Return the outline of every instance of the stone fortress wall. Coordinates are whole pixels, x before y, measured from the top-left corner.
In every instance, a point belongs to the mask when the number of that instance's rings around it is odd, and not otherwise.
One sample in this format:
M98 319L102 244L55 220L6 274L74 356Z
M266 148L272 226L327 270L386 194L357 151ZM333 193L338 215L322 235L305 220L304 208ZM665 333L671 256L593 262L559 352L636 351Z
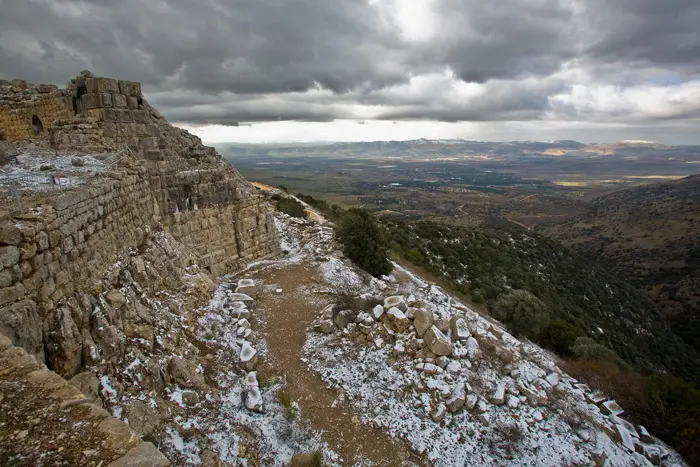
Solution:
M145 168L135 166L98 179L91 186L53 198L37 213L26 214L0 225L0 333L10 337L15 344L24 348L61 375L72 375L84 364L92 363L90 357L103 339L92 315L94 301L89 297L100 295L102 278L119 257L138 247L143 243L157 213L157 206L152 196ZM66 339L67 334L78 334L73 346L57 345L56 340Z
M111 316L103 323L96 322L95 303L104 292L101 288L113 265L143 245L154 230L162 230L189 253L198 267L216 277L234 271L249 262L279 255L279 244L270 205L251 185L212 148L204 146L199 138L171 125L144 100L139 83L94 77L86 72L72 81L63 95L71 101L72 115L45 124L49 137L42 142L53 150L85 154L114 151L127 145L135 159L78 189L52 199L38 210L0 222L0 331L62 375L69 376L90 363L94 353L115 354L104 339L105 326L115 326L118 332L125 332L123 316ZM26 94L26 100L33 102L35 94Z
M13 141L29 139L38 136L35 132L35 126L38 120L37 133L48 130L55 120L72 118L75 113L70 89L60 89L54 85L41 85L35 86L22 80L16 80L12 82L0 80L0 139Z

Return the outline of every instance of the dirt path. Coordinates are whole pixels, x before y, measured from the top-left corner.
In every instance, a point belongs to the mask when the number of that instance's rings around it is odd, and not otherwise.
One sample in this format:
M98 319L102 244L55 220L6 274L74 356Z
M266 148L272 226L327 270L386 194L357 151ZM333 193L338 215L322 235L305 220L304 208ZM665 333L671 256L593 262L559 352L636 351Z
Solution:
M259 274L253 272L252 276L264 279L265 284L284 290L281 294L262 292L258 298L255 312L266 324L260 329L268 345L270 354L259 369L259 377L282 376L286 379L288 392L300 405L303 417L315 429L320 430L331 448L341 455L343 465L363 464L368 460L377 466L428 465L412 453L407 443L389 436L377 428L361 424L359 415L345 403L338 403L338 391L326 389L320 378L308 370L301 359L307 331L318 311L328 303L328 299L312 292L310 288L314 285L323 286L315 267L301 263L287 265L276 270L268 270Z

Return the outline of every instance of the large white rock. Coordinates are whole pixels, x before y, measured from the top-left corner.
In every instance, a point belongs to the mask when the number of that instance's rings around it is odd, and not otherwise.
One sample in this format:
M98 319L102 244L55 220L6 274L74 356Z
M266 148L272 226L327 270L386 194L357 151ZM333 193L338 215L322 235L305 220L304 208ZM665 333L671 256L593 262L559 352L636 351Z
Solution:
M556 373L552 372L546 376L546 380L549 385L553 388L557 386L559 384L560 380L560 376Z
M247 309L253 309L255 305L255 300L247 294L239 293L228 293L228 299L232 302L240 302L246 305Z
M391 307L386 313L389 322L395 331L400 332L405 332L410 327L410 322L406 316L403 311L396 307Z
M422 309L418 309L415 311L415 315L413 323L416 330L416 332L419 337L423 337L426 332L433 324L434 320L434 316L432 312L428 310Z
M263 412L263 402L257 379L255 372L249 372L244 383L246 388L244 401L245 407L249 410L257 412Z
M403 312L407 311L408 307L405 298L397 295L398 296L392 296L385 298L384 303L384 309L387 310L393 307L397 307Z
M240 355L240 359L246 369L250 371L254 370L257 364L257 351L249 342L245 341L242 345Z
M235 291L235 293L247 295L254 298L259 294L260 288L253 279L240 279L237 284Z
M619 415L623 413L624 413L624 411L615 400L608 400L602 404L603 407L606 412L611 415Z
M438 356L446 356L451 354L453 349L451 340L446 336L434 325L425 332L424 339L431 352Z

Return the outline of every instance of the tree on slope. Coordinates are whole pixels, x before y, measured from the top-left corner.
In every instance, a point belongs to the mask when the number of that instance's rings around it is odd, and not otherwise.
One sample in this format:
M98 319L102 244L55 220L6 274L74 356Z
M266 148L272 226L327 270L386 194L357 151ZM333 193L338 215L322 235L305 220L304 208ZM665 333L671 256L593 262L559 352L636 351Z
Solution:
M393 267L387 258L387 245L379 223L369 211L359 208L351 208L344 213L338 223L336 234L343 245L345 255L361 268L374 276L378 276L390 273Z

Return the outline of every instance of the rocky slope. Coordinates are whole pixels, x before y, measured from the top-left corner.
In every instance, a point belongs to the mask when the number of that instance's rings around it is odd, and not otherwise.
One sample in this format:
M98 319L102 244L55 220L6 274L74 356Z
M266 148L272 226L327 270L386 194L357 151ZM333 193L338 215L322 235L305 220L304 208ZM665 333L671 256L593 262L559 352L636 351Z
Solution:
M603 263L642 290L653 300L671 321L674 331L697 349L700 349L700 320L700 176L692 176L677 181L655 184L617 192L597 199L588 214L548 229L547 233L580 252Z
M393 275L374 280L343 259L329 226L276 215L284 258L261 261L216 282L196 265L180 266L168 258L188 258L187 252L165 232L150 232L147 243L123 256L109 268L111 282L95 304L95 320L102 328L94 349L96 359L70 381L154 444L176 465L308 465L320 457L328 465L581 465L683 465L682 460L659 440L625 420L623 409L560 371L555 357L530 343L518 341L495 322L486 319L440 289L397 267ZM99 316L123 317L127 331L122 334ZM123 349L111 354L104 349Z

